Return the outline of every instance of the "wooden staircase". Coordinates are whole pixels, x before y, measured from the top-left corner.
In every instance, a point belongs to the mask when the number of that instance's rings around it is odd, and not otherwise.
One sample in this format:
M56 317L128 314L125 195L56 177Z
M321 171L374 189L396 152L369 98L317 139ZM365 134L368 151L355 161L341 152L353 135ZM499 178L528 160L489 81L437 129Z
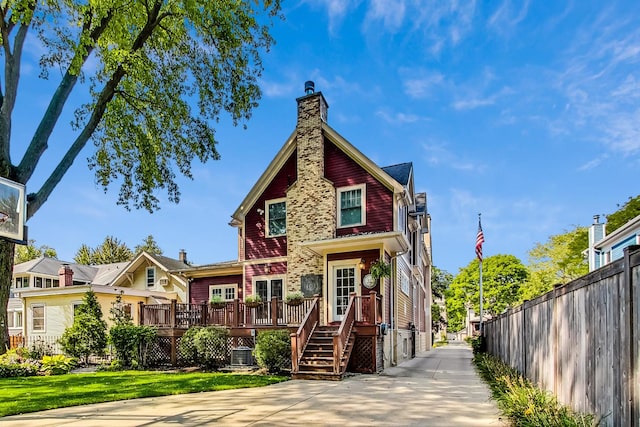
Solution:
M338 332L339 326L317 326L313 332L304 350L298 366L298 371L293 373L293 379L341 380L344 376L355 341L355 334L351 333L343 352L340 356L339 370L335 373L334 346L334 337Z

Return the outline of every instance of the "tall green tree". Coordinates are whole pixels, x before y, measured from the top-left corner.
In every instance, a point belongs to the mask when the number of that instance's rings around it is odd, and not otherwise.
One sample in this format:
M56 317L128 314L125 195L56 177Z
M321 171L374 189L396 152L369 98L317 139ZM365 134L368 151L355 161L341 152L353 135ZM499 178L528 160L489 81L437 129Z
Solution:
M127 245L116 238L112 236L107 236L103 242L95 248L90 248L84 243L80 248L74 257L74 261L79 264L94 265L131 261L134 255Z
M444 297L446 291L449 287L453 280L453 275L446 270L442 270L436 267L437 266L432 266L431 283L431 287L432 293L435 297L440 298Z
M56 250L46 245L36 246L36 241L30 238L27 245L16 245L16 248L14 258L14 263L19 264L25 262L44 256L52 258L56 258L57 254Z
M134 1L112 0L79 1L75 0L17 0L0 4L0 52L4 74L0 91L0 176L27 185L48 148L52 144L63 153L49 176L27 196L27 220L40 209L90 140L94 148L88 166L95 171L97 182L106 190L113 183L120 184L118 204L152 211L158 208L157 189L165 190L170 201L179 202L180 194L176 178L177 172L191 178L191 162L219 159L213 125L225 114L229 114L234 125L248 120L261 95L257 82L262 72L261 56L273 42L269 29L280 10L280 0L195 1L159 0ZM32 84L38 73L23 73L24 50L30 42L42 46L40 77L48 79L54 87L43 117L31 117L36 122L33 134L24 129L12 135L13 114L17 102L40 103L42 97L21 99L18 83ZM0 240L0 354L8 346L7 308L15 244ZM73 137L49 140L58 126L63 111L74 111ZM22 158L14 163L10 153L23 152ZM11 141L23 149L12 149ZM81 104L73 104L80 99L86 100ZM49 158L44 167L52 165Z
M76 309L74 313L74 320L73 325L65 330L59 341L63 351L71 356L79 358L86 364L90 355L103 355L106 347L108 338L107 331L107 325L103 318L101 307L94 292L90 289L85 295L82 302Z
M629 221L639 215L640 215L640 195L635 197L631 197L615 212L606 216L607 220L606 228L607 234L610 234L627 223Z
M521 286L528 281L529 275L528 270L517 257L510 255L494 255L483 260L483 307L485 314L496 315L502 312L507 308L515 305L520 299ZM450 331L460 331L464 326L468 306L472 307L476 314L479 314L479 261L475 259L454 277L453 281L446 294L447 322Z
M554 284L565 284L588 273L588 262L583 255L583 251L588 247L588 229L584 227L577 227L565 233L551 236L545 244L539 243L529 251L529 261L530 281L522 288L522 300L532 299L553 289Z
M158 255L162 255L163 253L162 249L159 246L152 235L148 235L144 240L142 244L135 247L134 252L137 254L143 251L152 254Z

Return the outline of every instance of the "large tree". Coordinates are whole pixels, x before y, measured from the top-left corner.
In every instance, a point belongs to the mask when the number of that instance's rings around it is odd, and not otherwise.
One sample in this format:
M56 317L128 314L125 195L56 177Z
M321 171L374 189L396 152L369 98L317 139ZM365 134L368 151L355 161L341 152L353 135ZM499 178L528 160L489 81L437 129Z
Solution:
M607 234L611 234L616 230L626 224L626 223L640 214L640 195L633 197L631 197L615 212L606 216L607 220L606 229Z
M152 211L158 208L157 188L166 190L170 201L179 202L176 172L191 178L191 163L195 158L203 162L219 158L213 125L226 111L235 124L248 120L261 95L257 82L262 70L261 55L273 42L268 29L281 8L279 0L195 1L163 0L124 1L120 0L68 1L15 0L0 3L0 54L4 63L0 92L0 176L27 185L50 143L50 138L65 108L75 108L72 138L54 142L65 151L53 171L41 186L27 196L27 218L31 218L44 204L83 148L92 140L95 149L88 166L95 171L97 181L105 190L114 182L120 185L118 204ZM40 60L41 77L49 78L54 86L46 111L38 118L32 135L11 132L14 108L19 98L21 74L24 49L30 37L38 37L44 52ZM8 343L7 306L15 245L3 239L0 243L0 354ZM12 135L24 150L11 150ZM10 154L15 151L25 153L16 163ZM69 105L72 99L87 99L83 105ZM25 103L41 101L26 98Z
M79 264L92 265L106 264L129 261L133 259L134 254L126 244L113 236L107 236L103 242L95 248L90 248L84 243L79 249L74 257L74 261Z
M52 258L56 258L57 254L56 250L46 245L36 246L35 240L29 238L28 245L17 245L16 248L14 258L14 263L17 264L25 262L44 256Z
M532 299L553 289L554 284L565 284L588 273L588 263L582 253L588 246L588 229L584 227L576 227L565 233L551 236L545 244L539 243L529 251L529 270L531 274L529 282L522 287L522 300Z
M495 255L484 259L483 264L483 309L486 314L495 315L501 313L506 308L514 306L520 299L521 284L527 282L529 274L527 269L518 258L512 255ZM469 306L474 309L475 313L479 314L479 261L475 259L459 271L446 293L446 301L448 330L457 331L463 329L466 316L466 307Z
M453 280L453 275L446 270L442 270L436 267L437 266L432 266L431 283L432 294L438 298L443 298L447 289L448 289Z
M143 251L152 254L158 255L162 255L163 253L162 249L159 246L152 235L149 235L144 239L142 244L138 245L134 248L134 252L137 254Z

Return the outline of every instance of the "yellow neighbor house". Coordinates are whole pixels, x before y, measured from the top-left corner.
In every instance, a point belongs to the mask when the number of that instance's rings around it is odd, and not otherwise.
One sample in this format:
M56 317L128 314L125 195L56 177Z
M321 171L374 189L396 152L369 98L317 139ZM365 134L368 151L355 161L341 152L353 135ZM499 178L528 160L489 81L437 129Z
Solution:
M11 308L14 310L13 335L23 335L23 341L27 346L37 342L55 347L57 339L61 336L66 328L72 325L75 308L81 303L87 291L93 290L102 309L103 317L109 326L110 311L115 302L117 295L121 295L122 305L132 316L134 323L138 323L138 303L152 304L157 303L166 303L173 299L182 302L186 300L187 280L184 276L171 272L187 266L186 256L183 251L179 260L142 252L131 261L111 264L89 266L64 262L53 258L43 257L14 266ZM14 326L20 324L19 329Z

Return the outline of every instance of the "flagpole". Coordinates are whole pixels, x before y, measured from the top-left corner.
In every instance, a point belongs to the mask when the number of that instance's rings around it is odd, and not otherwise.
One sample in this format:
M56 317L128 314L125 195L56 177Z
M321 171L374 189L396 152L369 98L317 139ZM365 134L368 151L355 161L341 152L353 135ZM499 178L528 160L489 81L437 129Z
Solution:
M483 283L482 267L483 259L482 246L484 242L484 235L482 230L481 221L481 212L478 215L478 232L476 240L476 255L479 261L479 306L480 308L479 313L480 317L479 326L479 332L482 337L483 331Z

